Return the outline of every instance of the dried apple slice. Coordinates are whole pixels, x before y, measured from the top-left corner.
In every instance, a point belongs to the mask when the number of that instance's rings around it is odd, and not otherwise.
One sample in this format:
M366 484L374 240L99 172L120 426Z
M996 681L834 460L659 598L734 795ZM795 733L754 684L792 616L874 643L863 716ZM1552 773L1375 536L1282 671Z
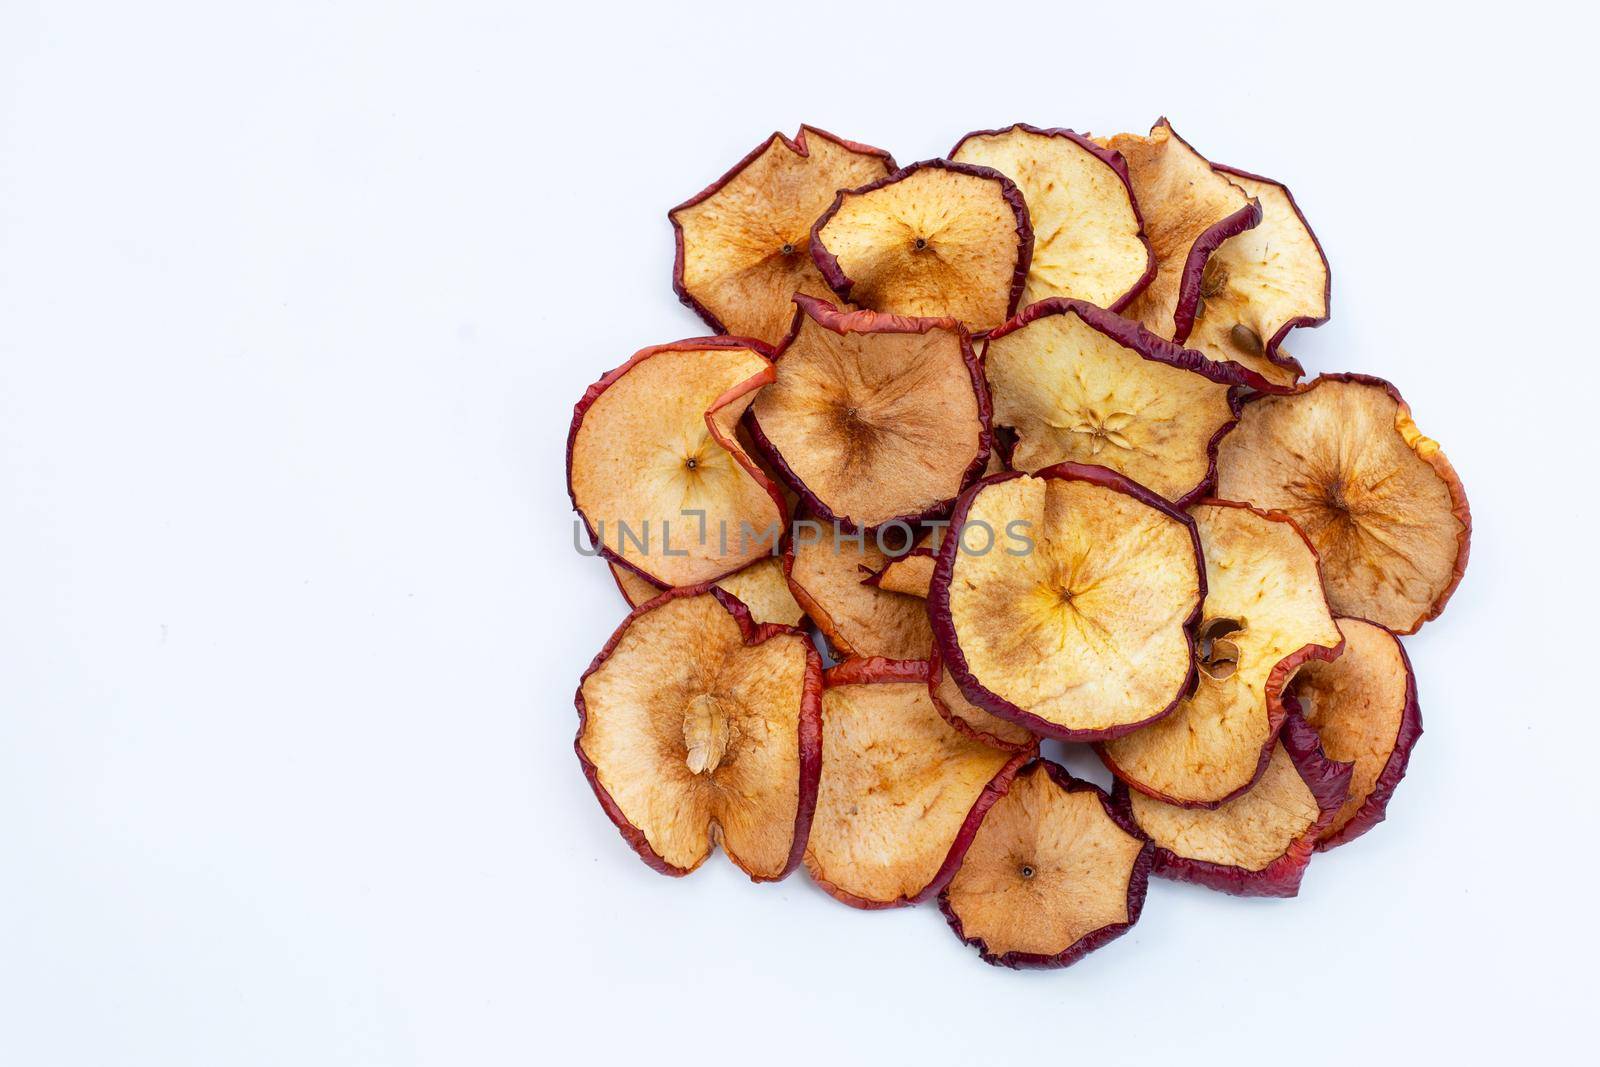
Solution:
M1396 389L1384 380L1361 375L1325 375L1283 396L1260 396L1245 404L1239 423L1218 448L1218 495L1287 513L1298 522L1320 555L1329 602L1337 614L1367 619L1407 635L1440 614L1462 578L1470 553L1471 515L1461 481L1436 442L1422 435Z
M1184 344L1214 359L1232 361L1254 370L1276 386L1292 385L1304 372L1299 363L1279 350L1285 336L1294 327L1315 327L1328 320L1332 277L1323 251L1289 190L1278 182L1229 167L1214 164L1214 169L1260 203L1263 215L1260 224L1223 242L1204 265L1194 327Z
M784 562L789 585L797 602L816 625L838 657L883 657L895 659L924 659L933 639L925 600L863 585L863 577L881 570L890 560L871 535L835 536L834 528L821 524L807 525L804 519L786 548Z
M1156 337L1129 320L1080 301L1049 300L1031 305L990 334L984 348L984 367L992 397L994 423L1015 432L1008 463L1015 469L1032 471L1061 462L1094 463L1116 470L1181 506L1203 495L1213 476L1216 445L1237 420L1240 392L1248 377L1238 368L1216 363Z
M576 697L580 725L574 747L602 808L645 862L663 874L684 875L700 866L718 842L735 864L757 881L781 879L799 864L815 807L821 764L821 659L805 634L790 627L753 623L744 605L726 592L701 588L672 589L629 615L585 672Z
M992 169L940 160L918 162L862 187L842 192L812 229L811 250L824 278L841 299L900 316L955 317L976 333L997 326L1015 311L1028 275L1033 239L1023 195L1010 180Z
M965 329L955 319L913 318L867 311L841 312L825 302L797 295L798 314L790 337L775 359L776 379L755 398L748 422L752 438L783 479L818 517L853 529L873 529L892 522L912 523L947 513L952 500L982 472L990 452L988 396Z
M674 288L682 302L698 313L714 331L752 337L776 345L787 335L793 310L790 300L796 291L825 297L829 290L809 253L811 224L832 204L839 190L854 188L885 176L896 168L891 156L879 149L845 140L813 127L803 126L793 140L776 132L704 191L669 212L675 232Z
M1295 673L1308 659L1333 659L1343 643L1324 596L1315 553L1290 519L1229 502L1207 501L1191 509L1204 551L1207 590L1200 634L1200 669L1197 687L1169 718L1102 745L1100 755L1114 774L1140 792L1177 806L1214 807L1244 793L1265 770L1286 711L1282 695Z
M589 388L575 407L567 448L568 492L594 543L608 557L661 586L686 586L718 579L772 552L774 531L780 532L786 514L780 492L735 438L735 426L757 390L774 379L774 369L758 342L735 338L698 338L644 349Z
M804 618L804 612L795 601L783 572L781 557L766 557L714 583L717 587L733 594L750 610L753 621L799 627ZM660 595L663 589L617 563L609 563L612 575L624 597L631 607L638 607Z
M1025 727L987 712L968 701L949 673L943 667L936 643L928 659L930 693L938 712L956 729L974 739L998 748L1014 751L1032 750L1037 744L1038 738Z
M1401 642L1385 627L1357 619L1344 618L1336 620L1346 642L1343 654L1331 663L1309 662L1296 678L1293 697L1309 725L1316 730L1328 757L1354 765L1349 795L1319 839L1318 850L1325 850L1355 839L1384 819L1387 805L1406 770L1411 750L1423 732L1414 676Z
M1116 784L1116 798L1138 829L1155 844L1154 874L1195 883L1235 895L1295 897L1320 834L1327 828L1348 793L1351 765L1328 760L1319 748L1316 733L1297 716L1287 717L1263 776L1246 793L1214 809L1193 809L1166 804Z
M1017 471L985 479L963 495L957 505L935 569L927 607L944 666L973 705L1046 736L1075 741L1115 737L1166 715L1190 687L1194 676L1193 638L1205 587L1193 519L1135 482L1102 467L1062 464L1028 475Z
M950 160L992 168L1010 178L1024 194L1035 243L1021 305L1049 298L1077 298L1116 312L1155 276L1155 259L1147 243L1125 163L1119 155L1072 131L1017 124L1007 128L969 133L950 151Z
M608 561L608 566L614 581L630 608L637 608L660 595L665 589L633 571L614 562Z
M931 581L935 562L935 551L927 546L913 549L905 555L891 561L880 570L863 580L863 584L871 585L885 591L926 599Z
M940 906L957 937L978 949L984 962L1013 968L1066 966L1126 932L1138 921L1144 903L1153 849L1098 786L1072 778L1065 769L1050 761L1036 760L1017 774L1008 791L987 813L953 879L940 895Z
M1163 338L1182 343L1190 332L1201 293L1203 268L1213 252L1226 240L1260 223L1261 206L1236 184L1213 169L1209 162L1173 131L1164 117L1144 137L1123 133L1097 142L1123 156L1156 263L1156 275L1149 284L1122 312Z
M929 695L926 662L873 659L849 660L827 671L822 703L823 769L805 862L812 879L835 898L859 908L880 908L922 902L937 893L954 873L988 809L1005 793L1015 772L1030 758L1030 753L1011 753L974 741L955 730L939 715Z

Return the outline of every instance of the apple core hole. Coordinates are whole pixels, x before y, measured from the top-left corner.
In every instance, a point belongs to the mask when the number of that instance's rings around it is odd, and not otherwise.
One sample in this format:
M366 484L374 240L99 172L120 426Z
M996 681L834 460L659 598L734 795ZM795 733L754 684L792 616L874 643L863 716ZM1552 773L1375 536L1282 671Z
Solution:
M919 251L924 250L927 246L927 240L921 237L917 237L914 242L914 248Z
M1205 623L1198 634L1197 643L1197 657L1200 669L1208 676L1216 680L1223 680L1229 677L1238 669L1239 648L1229 637L1242 631L1244 627L1240 620L1229 618L1216 618Z

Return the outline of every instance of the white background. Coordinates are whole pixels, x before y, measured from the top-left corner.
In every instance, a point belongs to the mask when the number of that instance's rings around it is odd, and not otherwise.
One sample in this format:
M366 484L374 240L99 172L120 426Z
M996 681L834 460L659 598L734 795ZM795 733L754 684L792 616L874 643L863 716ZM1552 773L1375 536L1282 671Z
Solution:
M940 1063L1014 1056L1081 1062L1380 1062L1495 1055L1577 1057L1594 990L1595 508L1594 176L1587 34L1541 3L1513 4L1506 20L1385 5L903 5L608 5L300 3L5 3L0 18L0 1056L5 1064L496 1064L595 1061ZM1136 930L1068 971L1012 973L983 966L930 908L861 914L822 896L802 876L755 888L718 857L689 879L663 879L638 861L597 807L572 754L575 680L624 612L603 566L573 554L561 455L572 404L589 382L642 346L702 332L671 294L669 206L697 191L771 131L810 122L914 160L944 152L964 131L1022 120L1100 132L1142 129L1161 113L1210 157L1286 180L1317 229L1334 269L1334 321L1289 346L1313 370L1362 370L1393 378L1464 477L1476 520L1471 569L1446 615L1411 641L1427 728L1387 823L1353 846L1316 859L1297 901L1248 901L1157 881Z

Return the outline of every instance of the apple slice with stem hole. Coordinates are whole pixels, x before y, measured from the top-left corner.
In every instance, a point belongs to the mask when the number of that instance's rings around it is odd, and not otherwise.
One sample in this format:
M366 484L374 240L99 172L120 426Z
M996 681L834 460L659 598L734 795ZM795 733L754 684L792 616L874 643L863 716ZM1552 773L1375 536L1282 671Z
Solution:
M1328 757L1353 764L1350 794L1319 838L1318 850L1326 850L1355 839L1383 820L1390 799L1406 771L1411 751L1423 732L1414 673L1399 639L1388 629L1364 620L1343 618L1335 620L1345 638L1345 651L1334 662L1309 662L1299 673L1293 687L1294 701L1310 726L1316 730Z
M849 660L828 670L822 702L823 769L805 863L812 880L837 899L859 908L881 908L922 902L940 891L957 868L986 812L1006 791L1015 772L1030 759L1030 753L1011 753L977 742L952 728L940 715L929 696L926 661Z
M735 864L757 881L781 879L799 864L814 812L821 766L821 659L805 634L790 627L753 623L744 605L723 590L693 587L667 591L627 617L584 674L576 697L579 725L575 746L582 768L604 810L645 863L664 874L684 875L699 867L718 842Z
M826 639L837 658L874 656L897 659L925 659L931 646L932 637L925 600L882 590L862 581L891 562L873 534L838 534L834 526L802 517L785 549L784 567L793 596Z
M575 406L567 447L568 492L592 540L605 556L661 586L687 586L719 579L770 553L787 516L781 493L736 438L736 425L758 389L772 381L775 373L763 344L741 338L699 338L646 348L591 386Z
M1041 735L1069 741L1116 737L1167 715L1194 683L1193 639L1206 586L1194 524L1187 514L1128 478L1102 467L1061 463L1030 475L1015 471L984 479L963 495L956 507L931 582L928 610L944 666L971 704Z
M994 423L1014 431L1009 463L1015 469L1033 471L1061 462L1095 463L1122 473L1182 507L1205 493L1213 476L1216 446L1236 421L1242 388L1256 379L1237 366L1217 363L1157 337L1131 321L1080 301L1049 300L1031 305L990 334L984 349L984 368L992 398Z
M714 583L718 587L734 595L749 609L753 620L758 623L771 623L799 627L804 619L804 612L794 599L784 575L781 557L765 557ZM631 607L636 608L660 595L664 590L636 573L615 563L609 563L611 573L620 591Z
M1280 183L1230 167L1213 164L1213 169L1259 202L1263 213L1260 224L1224 241L1204 264L1194 325L1184 344L1215 360L1235 362L1254 371L1278 388L1292 385L1304 372L1298 362L1281 351L1281 343L1292 328L1321 326L1329 317L1332 275L1320 245L1289 190Z
M958 731L992 746L1013 751L1028 751L1038 745L1038 738L1027 728L1009 720L1001 718L970 703L943 665L936 642L928 660L930 694L938 711Z
M1116 312L1155 277L1155 259L1147 242L1125 163L1121 156L1072 131L1017 124L1006 128L968 133L949 154L952 161L988 167L1009 177L1023 193L1034 235L1034 246L1021 304L1025 306L1047 298L1077 298Z
M1161 118L1146 137L1126 133L1096 141L1123 156L1156 263L1156 277L1122 311L1162 338L1182 343L1190 332L1201 294L1203 268L1214 251L1228 239L1257 225L1261 219L1261 206L1239 186L1217 171Z
M1398 391L1386 381L1361 374L1324 375L1283 396L1260 396L1245 404L1237 427L1218 448L1218 495L1287 513L1297 521L1321 556L1329 602L1339 615L1368 619L1401 634L1410 634L1441 613L1465 572L1470 548L1471 514L1461 481L1436 442L1420 433Z
M1007 792L987 813L953 879L940 895L940 906L957 937L978 949L985 963L1016 968L1066 966L1126 932L1138 921L1144 902L1154 849L1096 785L1072 778L1061 765L1037 759L1019 772Z
M790 298L797 292L826 297L830 292L810 254L810 231L813 223L833 202L839 190L854 188L883 177L896 168L890 155L879 149L849 141L813 127L803 125L794 140L776 132L704 191L669 212L675 233L674 288L683 303L698 313L714 331L752 337L776 345L787 334L793 310Z
M1016 311L1028 274L1034 240L1023 195L1010 180L992 169L936 159L912 164L880 180L841 193L812 228L811 252L825 280L840 298L876 310L900 315L956 318L978 333L998 325Z
M1200 636L1198 684L1169 718L1099 746L1102 758L1115 775L1142 793L1177 806L1214 807L1244 793L1264 771L1286 713L1282 694L1303 662L1337 657L1343 641L1324 596L1316 555L1290 518L1230 502L1206 501L1191 508L1204 552L1207 590Z
M982 374L964 328L955 319L906 317L868 311L840 312L829 303L800 295L793 331L775 359L776 379L757 396L746 421L758 449L815 515L851 530L914 523L945 514L954 498L981 473L990 455L989 406Z
M1288 716L1262 776L1248 791L1214 809L1186 808L1163 803L1116 783L1115 798L1139 831L1154 843L1154 874L1198 884L1235 895L1295 897L1320 835L1327 829L1348 793L1351 765L1327 759L1318 746L1317 735L1297 714Z

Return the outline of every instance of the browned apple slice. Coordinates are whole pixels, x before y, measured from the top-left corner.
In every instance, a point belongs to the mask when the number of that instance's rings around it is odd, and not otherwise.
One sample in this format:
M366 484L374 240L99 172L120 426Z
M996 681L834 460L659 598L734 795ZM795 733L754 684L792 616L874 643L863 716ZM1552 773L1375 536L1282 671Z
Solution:
M927 607L943 662L970 703L1040 734L1070 741L1115 737L1168 714L1194 678L1193 638L1205 587L1194 523L1187 515L1140 485L1103 467L1062 464L1029 475L1015 472L993 476L975 485L958 502L935 569Z
M934 549L918 546L903 556L892 560L881 570L864 579L864 584L872 585L886 592L892 592L926 599L935 563Z
M1357 838L1385 818L1386 806L1405 773L1411 751L1423 731L1413 671L1399 640L1386 628L1362 620L1345 618L1336 620L1346 642L1344 652L1333 663L1308 662L1296 679L1293 692L1302 714L1318 734L1327 756L1354 765L1349 796L1321 835L1318 848L1323 851Z
M943 667L936 643L928 660L930 693L937 709L951 725L964 734L992 746L1013 751L1031 750L1038 744L1038 738L1025 727L987 712L968 701L949 673Z
M1260 224L1223 242L1204 265L1194 327L1184 344L1215 360L1236 362L1257 372L1276 386L1292 385L1303 372L1299 363L1279 350L1285 336L1295 326L1314 327L1328 320L1332 276L1321 247L1287 188L1275 181L1216 164L1214 169L1260 203L1263 215Z
M985 963L1016 968L1066 966L1126 932L1138 921L1144 903L1153 849L1096 785L1074 779L1058 764L1038 759L1018 773L1009 790L988 812L954 878L940 895L940 906L957 937L978 949Z
M990 453L988 395L965 329L954 319L912 318L869 311L840 312L826 302L799 295L794 331L775 359L776 380L757 395L747 423L756 446L813 513L850 529L873 529L889 523L913 523L947 513L953 498L981 473Z
M1023 195L1010 180L992 169L940 160L930 160L910 165L885 178L842 193L812 229L811 250L824 278L841 299L899 315L956 318L978 333L998 325L1015 311L1028 275L1033 239Z
M1197 687L1170 717L1101 746L1101 755L1113 773L1139 791L1174 805L1214 807L1245 792L1265 769L1285 714L1283 692L1303 662L1336 657L1343 643L1324 597L1315 554L1290 519L1229 502L1209 501L1191 508L1204 551L1207 590L1200 634L1200 673Z
M790 298L797 292L826 297L828 289L809 253L811 224L832 204L838 191L866 184L895 170L894 160L880 149L844 140L814 127L802 126L794 140L776 132L704 191L669 212L676 236L674 287L681 301L699 314L714 331L752 337L776 345L787 334L793 311Z
M821 766L821 659L805 634L788 627L753 623L741 602L719 589L673 589L629 615L585 672L576 699L580 724L575 745L581 765L602 807L646 864L663 873L683 876L699 866L719 842L734 863L757 881L781 879L799 864L812 820Z
M614 562L608 561L608 566L619 591L632 609L636 608L659 596L665 589L633 571Z
M1209 162L1173 131L1164 117L1144 136L1120 134L1097 142L1123 156L1156 263L1156 277L1122 312L1161 337L1181 343L1188 336L1201 295L1203 269L1210 256L1224 241L1258 224L1261 218L1261 207L1242 188L1214 170Z
M1386 381L1362 375L1324 375L1284 396L1261 396L1246 404L1239 423L1218 448L1218 495L1287 513L1297 521L1321 556L1329 602L1337 614L1367 619L1402 634L1414 633L1423 623L1438 616L1462 578L1470 551L1471 515L1461 481L1436 442L1420 433L1399 393Z
M862 581L891 561L871 535L836 535L833 526L802 519L786 549L784 558L788 583L797 602L816 625L838 657L883 657L897 659L924 659L933 641L925 600L879 589Z
M698 338L644 349L589 388L575 407L567 448L568 492L593 542L608 556L661 586L686 586L721 578L769 553L786 517L781 493L737 440L733 429L757 390L774 379L774 369L758 342L735 338Z
M781 557L765 557L713 584L737 597L749 609L754 622L799 626L804 618L804 612L794 599L784 575ZM610 567L614 580L631 607L637 607L660 595L663 589L626 568L611 562Z
M811 877L836 899L860 908L880 908L922 902L937 893L954 873L988 809L1005 793L1015 772L1031 757L1028 753L1011 753L977 742L956 731L938 714L929 695L925 661L849 660L827 671L822 711L824 764L805 862Z
M1318 747L1316 733L1297 716L1291 714L1286 721L1263 775L1247 792L1212 810L1173 806L1129 790L1124 783L1117 783L1117 799L1134 823L1155 845L1154 874L1195 883L1235 895L1295 897L1320 834L1326 829L1346 796L1351 776L1350 764L1328 760Z
M1239 395L1248 378L1239 368L1216 363L1157 337L1130 321L1080 301L1049 300L1031 305L990 334L985 346L984 365L994 408L993 422L1015 432L1009 462L1014 469L1033 471L1060 462L1094 463L1114 469L1181 506L1203 495L1213 475L1216 445L1237 420Z
M1028 305L1047 298L1077 298L1116 312L1154 277L1155 261L1147 242L1123 158L1073 131L1017 124L1004 129L980 131L966 135L949 154L953 161L988 167L1009 177L1024 194L1034 235L1034 247L1021 305Z

